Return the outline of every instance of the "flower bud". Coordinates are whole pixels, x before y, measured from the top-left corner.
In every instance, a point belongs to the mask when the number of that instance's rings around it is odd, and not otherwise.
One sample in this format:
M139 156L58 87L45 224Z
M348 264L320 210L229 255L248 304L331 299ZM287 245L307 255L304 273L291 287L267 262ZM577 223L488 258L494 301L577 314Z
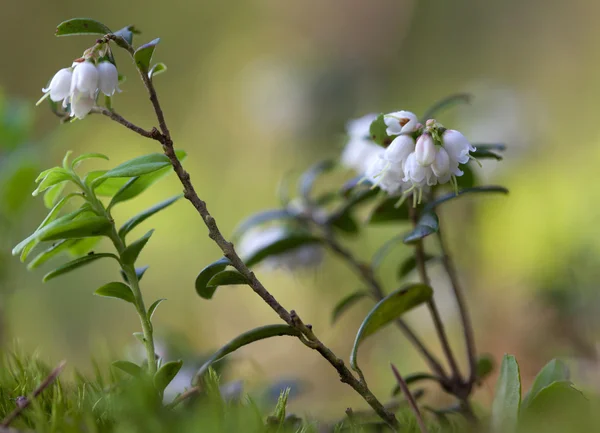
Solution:
M411 136L407 135L400 135L395 138L385 151L385 158L389 161L393 163L398 163L402 164L407 158L409 154L415 151L415 144L414 140Z
M436 147L432 137L428 134L422 134L417 140L415 150L415 158L418 163L423 166L427 166L431 165L434 161L436 156Z
M97 65L98 76L99 88L104 94L108 96L112 96L115 91L121 91L118 88L118 73L117 69L114 64L109 61L102 61Z
M384 115L384 121L387 127L386 132L389 135L408 134L414 132L417 128L418 122L418 118L414 113L407 111L400 111Z
M50 99L55 102L60 101L64 99L69 95L70 91L73 73L72 68L63 68L56 73L52 79L48 87L41 90L45 93L50 93Z
M85 61L76 65L73 72L71 87L71 94L73 94L77 91L83 94L87 94L90 98L94 98L96 90L98 89L98 71L96 67L92 62Z

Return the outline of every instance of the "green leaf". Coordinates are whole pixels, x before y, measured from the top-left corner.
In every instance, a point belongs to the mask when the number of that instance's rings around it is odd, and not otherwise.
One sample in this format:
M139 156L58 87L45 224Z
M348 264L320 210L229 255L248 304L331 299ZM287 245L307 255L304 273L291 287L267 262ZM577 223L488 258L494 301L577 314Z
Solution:
M337 303L332 312L331 319L331 324L334 324L341 316L345 312L359 301L370 296L369 292L365 290L359 290L348 295L344 297L339 301Z
M38 231L35 237L40 241L48 241L77 238L92 237L107 234L111 227L111 223L106 217L94 216L86 216L88 217L78 219L63 221L59 224L60 219Z
M208 284L212 277L222 271L231 264L230 260L224 257L210 264L203 269L201 271L197 277L195 283L195 287L197 292L199 296L205 299L211 299L214 294L216 287L209 287Z
M365 318L357 333L351 354L350 361L352 368L356 371L360 371L358 367L357 360L358 350L360 345L366 338L375 333L408 311L430 300L433 295L433 290L429 286L422 284L410 284L388 295L375 305Z
M166 300L166 298L161 298L157 300L148 308L147 314L148 320L152 320L154 313L156 309L162 302Z
M118 258L114 254L108 253L101 253L97 254L92 254L81 257L67 263L46 274L43 278L43 282L46 282L54 278L72 271L95 261L99 259L108 257L113 258L118 261Z
M73 152L72 150L68 150L63 158L62 162L62 166L65 171L68 171L70 167L69 160L70 157Z
M322 241L319 237L307 233L291 232L268 245L247 255L244 259L247 266L251 267L256 265L265 259L271 256L281 254L295 249L301 246L318 243Z
M350 212L345 212L335 216L327 220L327 224L336 229L348 234L356 234L360 231L360 227Z
M135 299L132 291L130 287L123 283L119 282L112 282L107 284L106 284L96 290L94 293L99 296L105 297L109 297L123 300L130 303L135 304Z
M433 212L426 212L421 215L414 229L407 234L404 238L404 243L409 244L417 242L426 237L432 234L437 232L439 229L439 221L437 215Z
M405 203L398 207L396 206L401 197L388 197L374 208L368 219L368 224L375 224L391 222L401 222L408 221L409 219L408 205Z
M439 382L439 378L431 374L427 373L413 373L403 377L407 385L412 385L410 384L416 383L427 380ZM396 385L392 391L392 396L396 396L401 393L401 389L399 385Z
M494 359L491 355L484 354L479 356L477 360L476 369L476 373L477 381L481 382L493 372L495 368L495 364Z
M515 430L519 414L521 399L521 381L518 363L513 355L505 355L500 368L500 375L497 382L494 400L492 406L491 422L492 430L497 433L509 433Z
M160 40L161 39L157 38L152 41L137 48L134 54L134 58L137 66L140 71L144 73L148 73L150 63L155 49Z
M413 254L404 260L398 267L398 279L403 279L411 272L416 268L416 260ZM425 253L424 256L424 262L426 263L436 258L435 256Z
M141 156L125 162L106 172L102 177L103 178L135 177L154 172L163 168L170 166L170 162L167 156L161 153L152 154Z
M315 182L321 175L330 171L337 166L336 161L332 160L324 160L314 164L307 170L302 174L299 180L299 195L309 202L312 201L311 198L312 189Z
M72 175L64 169L58 168L49 172L41 181L38 186L31 195L36 196L47 189L57 184L73 179Z
M472 96L466 93L460 93L451 95L440 100L435 103L426 111L420 121L424 124L427 120L432 119L442 111L450 108L460 104L467 104L471 102Z
M506 150L506 145L501 143L491 143L493 144L487 143L478 143L472 145L479 150L493 151L502 152Z
M475 151L471 152L470 151L470 155L479 160L480 159L489 159L502 160L503 156L490 150L482 149L477 148Z
M379 116L371 123L370 128L370 136L372 140L380 146L387 147L394 139L386 134L387 127L384 121L384 114L379 114Z
M123 28L115 32L114 31L114 35L122 38L130 45L134 44L133 43L133 36L137 34L138 34L142 33L133 26L131 25Z
M163 63L158 63L154 65L153 65L148 73L148 76L151 80L155 76L159 75L167 71L167 66Z
M182 367L183 363L182 359L177 361L171 361L164 364L155 374L153 379L155 387L161 394L169 384L173 380Z
M125 372L134 377L139 377L144 373L141 367L129 361L120 360L112 362L112 366L121 370Z
M234 239L238 239L247 231L255 227L271 221L285 219L292 219L296 218L286 209L270 209L252 215L243 220L234 230L232 237Z
M194 382L197 382L208 370L212 364L244 346L257 341L278 336L293 336L298 337L301 335L299 330L288 325L280 324L259 327L246 332L238 336L222 347L216 352L201 366L196 375Z
M236 270L223 270L215 275L209 280L208 285L210 287L217 287L227 285L241 285L248 284L248 280L240 273Z
M78 257L92 252L94 247L102 240L102 236L95 237L90 237L78 239L74 239L72 243L70 243L69 248L69 252L71 256Z
M136 276L138 280L138 282L141 281L141 280L149 266L148 265L140 267L136 268L135 267ZM125 282L125 283L129 284L128 278L121 268L120 271L122 277Z
M150 217L162 210L166 208L184 196L179 194L178 196L172 197L164 201L159 203L152 207L138 214L123 224L123 225L119 230L118 234L123 240L127 234L137 226Z
M523 400L522 407L526 407L536 396L542 389L554 382L563 381L568 381L570 376L568 367L565 363L558 359L553 359L542 368L536 376L529 392Z
M63 22L58 25L56 29L55 35L58 36L85 35L103 35L110 34L111 30L103 24L97 21L87 18L75 18Z
M458 167L463 171L463 175L456 178L459 190L462 190L475 187L477 183L477 177L473 168L472 163L466 163L468 164L463 164Z
M74 240L60 240L44 251L38 254L27 266L27 270L32 270L37 268L47 262L47 261L63 252L69 252L69 247L73 244Z
M393 237L388 240L380 247L376 251L373 255L371 262L372 269L376 270L382 263L385 258L394 248L397 244L403 241L403 235L398 235Z
M44 204L46 208L51 209L54 207L59 200L61 195L64 190L66 186L66 182L62 182L52 186L45 191L44 198Z
M124 264L129 265L133 265L137 259L140 253L145 246L152 235L155 229L152 229L139 239L127 246L121 255L121 259Z
M71 165L72 169L73 169L77 168L80 164L82 162L88 159L100 159L109 160L109 157L103 154L99 153L86 153L79 156L74 159Z
M436 199L429 203L424 207L423 212L428 212L434 210L438 206L446 202L457 198L462 196L466 194L479 193L497 193L508 194L509 190L501 186L490 185L492 186L481 186L470 188L464 189L458 192L458 194L454 193L455 192L448 193Z

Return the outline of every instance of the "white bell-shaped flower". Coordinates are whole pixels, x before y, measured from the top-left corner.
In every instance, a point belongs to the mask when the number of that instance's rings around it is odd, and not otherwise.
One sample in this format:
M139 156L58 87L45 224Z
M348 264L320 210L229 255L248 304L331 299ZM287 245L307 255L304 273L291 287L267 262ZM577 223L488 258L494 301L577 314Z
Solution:
M95 105L95 98L86 93L82 93L76 90L70 97L70 112L71 116L81 119L85 118L90 112Z
M431 165L434 161L436 156L436 147L433 138L428 134L422 134L417 140L415 150L415 158L418 163L423 166L427 166Z
M446 130L442 135L443 146L446 150L451 160L455 161L461 164L464 164L468 162L470 157L469 154L477 149L472 146L466 137L458 131L454 130Z
M426 185L432 186L437 184L437 178L434 174L431 166L424 166L418 163L415 152L414 152L409 155L405 163L404 168L405 177L403 178L404 182L408 182L417 188L420 189Z
M370 128L371 124L377 117L377 115L371 113L356 119L353 119L347 122L346 126L346 130L351 139L355 138L362 139L368 139L370 136Z
M104 94L108 96L112 96L116 91L120 92L120 89L118 87L118 73L117 69L115 65L109 61L103 61L98 64L97 68L98 74L98 87Z
M370 165L366 173L366 177L376 186L390 194L394 194L402 190L404 185L403 178L404 174L401 163L393 163L386 159L382 153L377 158L372 160Z
M356 138L352 138L347 144L341 156L340 160L343 165L354 170L358 173L365 174L371 155L376 155L383 152L385 150L376 144L368 140Z
M61 101L69 95L71 87L73 72L72 68L62 68L55 74L47 88L43 88L42 91L47 94L49 93L49 96L52 101L57 102Z
M400 164L402 166L410 154L415 151L415 141L411 136L407 135L398 135L392 142L385 150L385 158L389 161L396 164Z
M439 146L436 153L435 159L431 165L431 168L439 183L441 184L445 183L449 181L452 174L450 171L450 159L445 149Z
M99 77L98 70L92 62L88 61L84 61L76 65L74 69L70 91L73 99L76 91L82 94L86 94L93 99L98 88Z
M384 115L384 121L387 127L386 132L388 135L409 134L413 132L417 129L418 124L418 120L417 116L413 113L408 111L399 111Z

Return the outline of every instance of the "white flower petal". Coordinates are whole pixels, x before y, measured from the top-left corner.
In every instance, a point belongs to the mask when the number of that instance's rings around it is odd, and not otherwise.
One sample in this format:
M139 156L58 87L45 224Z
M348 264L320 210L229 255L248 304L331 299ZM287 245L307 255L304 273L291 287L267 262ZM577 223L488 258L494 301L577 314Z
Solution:
M66 98L69 94L71 85L72 77L72 72L71 68L63 68L56 73L53 77L48 87L41 90L45 93L50 93L50 99L55 102L61 101Z
M411 153L415 151L415 143L413 138L408 135L400 135L395 138L385 151L385 158L392 163L396 163L403 164Z
M434 162L436 155L436 147L432 137L428 134L422 134L417 140L415 150L415 157L418 163L424 166L429 166Z
M104 61L99 63L97 67L98 73L98 84L99 88L104 94L108 96L112 96L116 91L121 91L118 88L118 73L117 69L114 64L108 61Z
M368 114L364 116L356 119L354 119L349 121L346 126L346 130L351 139L367 139L370 135L370 126L373 121L377 118L377 114Z
M80 63L74 68L70 92L71 91L72 95L76 91L82 93L86 93L93 98L98 88L98 71L95 65L89 61L85 61Z
M75 91L71 97L71 115L79 119L82 119L86 117L95 105L95 98L91 97L86 93Z
M386 132L389 135L408 134L414 132L417 128L418 122L418 118L414 113L407 111L399 111L384 115L384 121L387 127Z
M450 171L450 159L445 149L441 147L439 147L436 154L435 159L431 166L433 172L439 179L444 178L447 174L449 177ZM442 182L440 179L440 183L446 183Z
M455 130L446 130L442 137L444 147L448 153L450 159L456 161L461 164L468 162L469 158L469 153L475 151L475 147L473 147L463 134Z

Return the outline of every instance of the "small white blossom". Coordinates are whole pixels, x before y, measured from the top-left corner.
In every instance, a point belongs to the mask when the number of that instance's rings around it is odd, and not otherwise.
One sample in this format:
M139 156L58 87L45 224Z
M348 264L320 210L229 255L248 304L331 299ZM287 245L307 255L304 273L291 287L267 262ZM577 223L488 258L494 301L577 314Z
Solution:
M341 155L340 162L345 166L354 170L358 173L363 174L366 172L370 162L377 155L385 150L370 139L370 126L372 122L377 116L373 114L369 114L360 118L352 120L347 123L346 129L350 139Z
M433 138L428 134L423 134L417 139L415 151L415 156L416 160L419 164L423 166L427 166L431 165L434 161L436 157L436 147Z
M99 90L103 92L106 96L112 96L116 91L120 92L120 89L118 87L118 73L117 69L114 64L109 61L104 61L99 63L97 67L98 75L98 80Z
M450 160L455 161L461 164L464 164L468 162L470 158L469 153L477 150L470 143L464 135L458 131L454 130L446 130L442 135L443 146L448 153Z
M431 168L435 176L438 178L438 182L442 184L448 182L450 178L453 173L450 172L450 159L447 152L443 147L438 147L436 154L435 159L431 165Z
M70 97L70 114L78 119L82 119L86 117L90 112L95 105L95 98L90 96L85 93L81 93L76 90Z
M56 73L50 82L47 88L43 88L42 91L47 94L49 93L49 96L52 101L57 102L61 101L66 98L67 98L70 92L73 73L73 70L70 68L63 68Z
M394 163L386 159L384 153L375 158L371 163L366 173L366 177L374 184L390 194L394 194L401 191L404 185L403 178L404 174L401 163Z
M385 150L385 158L390 162L403 165L409 154L415 151L415 141L411 136L407 135L398 135L392 142Z
M377 116L376 114L371 113L356 119L353 119L347 122L346 126L346 130L348 134L351 138L368 139L370 138L370 127L373 121L376 120Z
M384 121L387 127L386 132L388 135L409 134L417 130L418 124L418 118L414 113L407 111L399 111L384 115Z
M94 98L98 88L99 75L96 67L91 61L84 61L76 65L73 72L71 87L71 100L73 100L76 92L83 94L87 94L90 98Z
M433 173L431 166L423 166L417 161L415 151L408 156L404 166L404 171L405 175L403 180L406 182L410 182L415 188L420 189L427 185L431 186L437 184L437 179Z

